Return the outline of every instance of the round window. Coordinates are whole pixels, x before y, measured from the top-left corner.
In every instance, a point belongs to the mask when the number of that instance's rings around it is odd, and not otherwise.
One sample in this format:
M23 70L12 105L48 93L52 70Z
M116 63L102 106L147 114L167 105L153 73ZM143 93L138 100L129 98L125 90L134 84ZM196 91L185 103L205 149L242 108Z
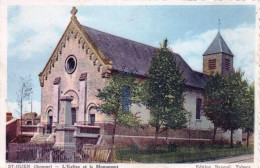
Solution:
M70 56L66 59L65 68L68 74L69 73L70 74L74 72L76 68L77 62L76 58L74 56Z

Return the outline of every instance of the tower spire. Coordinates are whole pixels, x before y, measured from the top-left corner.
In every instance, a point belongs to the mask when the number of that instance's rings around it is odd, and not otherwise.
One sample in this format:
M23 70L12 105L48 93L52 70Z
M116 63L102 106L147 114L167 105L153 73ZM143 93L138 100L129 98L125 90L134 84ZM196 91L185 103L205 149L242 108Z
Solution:
M219 18L218 28L218 32L216 36L203 55L203 73L207 74L208 75L213 75L217 73L222 74L224 74L229 73L233 71L233 58L234 56L229 48L221 35L220 31L220 27L221 23Z

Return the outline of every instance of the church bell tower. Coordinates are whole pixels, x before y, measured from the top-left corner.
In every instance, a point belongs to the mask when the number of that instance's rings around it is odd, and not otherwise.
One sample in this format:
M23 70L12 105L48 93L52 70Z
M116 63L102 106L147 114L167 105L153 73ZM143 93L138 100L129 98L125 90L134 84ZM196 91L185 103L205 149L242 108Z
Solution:
M217 73L222 74L224 74L229 73L233 71L233 58L234 56L225 42L219 31L218 32L216 36L208 48L203 55L203 73L209 75L213 75Z

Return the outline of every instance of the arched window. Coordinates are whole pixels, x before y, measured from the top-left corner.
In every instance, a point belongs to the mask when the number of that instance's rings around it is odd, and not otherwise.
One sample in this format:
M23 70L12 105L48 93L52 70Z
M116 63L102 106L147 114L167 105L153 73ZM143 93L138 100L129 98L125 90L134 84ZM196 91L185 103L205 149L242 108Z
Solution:
M48 124L52 124L53 115L53 111L50 109L48 112Z
M51 133L52 131L53 115L53 111L50 109L48 112L48 119L47 117L48 121L47 128L47 133Z
M73 126L75 122L76 124L76 108L71 108L72 124Z
M96 111L97 111L95 107L91 107L89 111L90 117L89 115L90 119L89 117L90 121L90 125L95 125L96 116L94 115L96 115Z
M123 111L127 111L128 113L130 110L131 101L130 103L131 92L131 88L128 86L123 86L122 89L122 107Z

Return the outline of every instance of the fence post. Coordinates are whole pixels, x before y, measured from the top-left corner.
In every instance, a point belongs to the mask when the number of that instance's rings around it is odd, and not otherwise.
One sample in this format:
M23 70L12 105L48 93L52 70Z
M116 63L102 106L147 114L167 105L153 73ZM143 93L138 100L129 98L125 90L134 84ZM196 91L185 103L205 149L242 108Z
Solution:
M96 155L97 150L97 146L95 144L94 149L94 153L93 157L94 161L98 161Z
M116 149L115 145L113 145L111 151L110 162L115 162Z
M53 150L50 150L50 157L49 160L51 164L53 161Z
M20 158L19 157L20 146L17 144L16 159L16 162L18 162Z
M41 149L37 149L37 161L41 161Z

